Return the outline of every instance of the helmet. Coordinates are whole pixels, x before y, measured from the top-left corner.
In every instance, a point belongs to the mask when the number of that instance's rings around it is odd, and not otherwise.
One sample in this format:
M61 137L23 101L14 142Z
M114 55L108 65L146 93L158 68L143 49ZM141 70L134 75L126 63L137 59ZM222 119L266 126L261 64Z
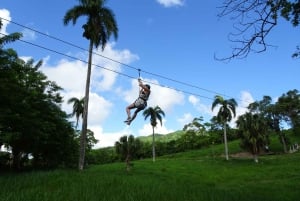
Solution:
M149 89L151 88L150 85L146 84L145 86Z

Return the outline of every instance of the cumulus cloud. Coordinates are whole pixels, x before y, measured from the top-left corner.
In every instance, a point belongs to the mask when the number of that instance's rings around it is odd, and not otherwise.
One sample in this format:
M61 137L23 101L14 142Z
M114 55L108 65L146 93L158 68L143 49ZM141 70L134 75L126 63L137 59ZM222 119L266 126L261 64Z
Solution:
M94 136L98 141L98 142L93 148L95 149L104 147L113 146L115 142L119 140L121 136L127 135L133 132L131 132L129 127L126 127L122 130L115 132L104 132L102 127L98 126L89 126L90 127L88 128L94 132Z
M177 120L182 127L187 124L191 122L193 122L191 121L195 118L194 117L191 113L185 113L184 115Z
M34 41L37 37L36 38L36 33L34 31L27 29L23 29L25 30L22 30L23 37L22 38L23 40L30 41Z
M168 134L172 132L174 132L174 130L170 129L168 129L165 127L166 119L162 119L162 124L161 126L160 122L157 122L157 126L154 128L154 132L160 134ZM153 131L152 129L152 125L150 123L143 125L143 128L138 131L140 137L141 136L146 136L151 135Z
M165 112L168 112L172 110L174 106L178 105L182 105L184 102L184 97L183 93L177 91L172 89L160 86L157 80L144 79L144 84L148 83L151 87L151 94L149 98L148 105L149 107L153 107L158 106ZM131 84L131 88L132 89L121 92L121 94L127 103L131 103L137 98L139 90L138 81L136 80L132 80ZM135 96L135 99L131 98Z
M165 7L182 6L184 5L184 1L182 0L157 0L158 3L163 5Z
M97 52L106 57L104 58L98 55L94 55L93 64L95 64L92 69L91 86L89 101L89 105L88 128L94 132L95 138L101 141L94 147L104 147L113 145L115 141L125 133L123 130L112 133L104 133L102 125L105 120L110 116L111 112L114 107L114 103L110 100L112 95L118 96L118 94L114 94L114 90L112 88L116 81L118 73L107 73L108 69L116 71L121 71L120 63L127 63L131 62L138 59L138 56L133 54L128 50L115 50L113 44L107 44L105 51ZM72 105L67 104L67 100L73 97L80 98L84 96L86 80L86 76L87 64L80 61L71 61L66 59L62 59L54 65L49 65L48 62L51 59L47 56L41 70L47 75L48 79L54 81L64 89L61 94L64 98L64 102L62 105L62 109L68 113L72 113ZM81 57L87 57L87 54L83 53L78 53ZM97 67L98 65L107 68L107 70ZM109 90L109 96L106 92L98 93L100 91L106 91ZM109 58L119 62L118 63L114 62L106 58ZM70 119L75 122L75 118ZM82 60L87 60L86 58Z
M208 115L212 115L214 113L211 110L211 105L209 105L202 103L200 99L197 97L193 95L190 95L188 98L189 101L195 108L199 113Z
M244 91L242 91L240 95L240 101L238 103L238 107L236 109L236 118L233 120L236 121L238 117L246 113L248 110L247 108L249 104L254 102L254 100L250 92Z
M0 20L2 21L2 26L0 30L0 33L6 35L8 34L6 30L7 26L8 25L10 20L11 20L10 12L8 10L4 9L0 9L0 17L4 19Z
M149 83L153 83L151 86L151 95L149 99L148 105L152 107L154 107L158 105L163 111L168 112L172 111L175 106L178 105L183 105L184 103L184 94L181 92L165 87L159 86L159 83L155 80L149 80Z
M103 52L99 49L98 48L97 54L95 54L93 59L93 63L96 64L96 69L98 69L93 72L93 80L96 80L92 84L93 89L99 91L105 91L110 90L113 85L115 82L118 75L118 74L114 72L120 72L121 70L121 65L119 62L127 64L137 60L140 58L137 55L133 54L128 50L127 49L123 50L118 50L114 49L115 43L110 43L108 44L107 44ZM117 62L114 61L119 61Z

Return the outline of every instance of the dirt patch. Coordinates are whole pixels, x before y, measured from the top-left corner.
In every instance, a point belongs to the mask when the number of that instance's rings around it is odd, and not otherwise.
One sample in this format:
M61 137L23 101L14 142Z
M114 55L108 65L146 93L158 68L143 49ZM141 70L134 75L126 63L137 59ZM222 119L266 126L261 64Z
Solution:
M238 152L240 153L231 154L230 157L235 158L253 158L253 155L251 153L247 152Z

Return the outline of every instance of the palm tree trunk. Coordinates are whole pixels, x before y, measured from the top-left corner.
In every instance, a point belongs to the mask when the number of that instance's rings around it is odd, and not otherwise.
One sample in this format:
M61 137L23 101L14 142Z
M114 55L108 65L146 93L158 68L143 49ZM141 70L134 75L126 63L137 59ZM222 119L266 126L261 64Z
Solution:
M229 160L228 151L227 139L226 128L226 123L225 121L223 128L224 126L224 139L225 153L226 160Z
M152 148L153 158L153 162L155 162L155 140L154 131L154 127L152 126L153 131L152 142Z
M84 166L85 156L86 136L87 131L88 113L89 92L90 84L91 71L92 57L93 41L91 40L90 39L89 52L88 64L87 75L84 102L83 118L82 129L80 140L80 145L79 164L79 170L83 170Z

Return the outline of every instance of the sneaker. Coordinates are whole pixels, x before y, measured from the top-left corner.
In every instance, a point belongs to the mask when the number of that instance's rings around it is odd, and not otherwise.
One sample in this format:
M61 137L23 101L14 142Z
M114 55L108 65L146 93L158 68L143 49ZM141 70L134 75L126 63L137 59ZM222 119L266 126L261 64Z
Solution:
M128 124L129 123L130 125L131 119L132 118L127 118L124 122Z

